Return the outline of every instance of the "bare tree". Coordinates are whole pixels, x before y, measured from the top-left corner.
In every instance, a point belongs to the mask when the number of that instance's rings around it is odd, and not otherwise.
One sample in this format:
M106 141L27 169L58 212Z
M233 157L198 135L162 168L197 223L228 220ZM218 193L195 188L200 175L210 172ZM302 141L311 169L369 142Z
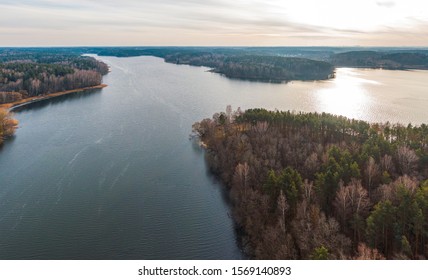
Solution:
M386 200L392 201L393 205L397 205L400 203L399 192L399 187L404 187L411 195L415 195L418 189L419 183L417 179L405 175L398 177L395 181L388 184L382 185L379 189L379 200L384 201L388 201Z
M288 209L289 209L289 205L287 201L287 199L282 190L281 189L280 194L278 197L278 203L277 203L279 211L280 211L281 215L280 222L280 226L284 233L285 231L285 214Z
M314 182L309 182L307 179L305 179L302 185L303 200L304 199L310 203L312 203L315 198L315 189L313 183Z
M232 109L231 105L227 105L226 110L226 115L228 122L228 123L232 123L233 122L232 117Z
M373 157L369 157L369 159L366 166L367 183L368 183L367 187L368 189L368 193L369 197L371 197L371 193L372 185L373 178L379 174L379 168L375 161Z
M304 166L307 171L308 174L315 174L320 165L317 153L313 152L305 161Z
M268 129L269 125L268 122L264 121L262 122L257 122L255 126L253 126L253 130L258 133L260 134L264 134Z
M359 224L363 218L364 219L367 214L371 204L366 190L362 186L360 181L353 179L348 186L341 186L337 192L335 197L334 204L337 214L340 218L343 227L346 228L349 221L354 229L354 238L359 240L360 230L360 226Z
M235 168L234 179L235 186L237 186L240 190L244 192L244 195L246 195L246 191L248 187L249 179L249 170L250 170L249 166L246 162L243 164L239 163Z
M399 164L400 169L403 175L406 174L410 175L412 172L418 160L418 157L415 152L411 149L405 146L400 146L397 150L397 156Z
M385 154L381 159L381 167L382 171L387 171L385 172L391 173L392 171L393 165L392 156L388 155Z
M373 249L369 247L364 243L360 243L358 246L358 252L357 256L354 257L355 260L383 260L386 258L380 253L379 253L377 249Z

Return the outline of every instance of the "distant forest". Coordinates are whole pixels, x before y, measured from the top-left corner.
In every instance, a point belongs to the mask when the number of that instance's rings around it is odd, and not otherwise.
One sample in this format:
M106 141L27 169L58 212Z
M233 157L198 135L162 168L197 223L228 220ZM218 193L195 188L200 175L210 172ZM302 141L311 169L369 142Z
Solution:
M297 77L292 78L297 80L326 79L327 68L311 69L311 67L327 67L327 64L316 64L311 61L319 61L328 63L333 67L350 67L381 68L393 70L418 69L428 69L428 49L412 48L407 49L380 47L376 48L358 47L228 47L159 47L155 48L139 47L129 47L127 48L106 48L92 49L91 51L100 55L108 55L122 57L148 55L164 58L166 62L210 67L215 72L221 73L228 77L239 78L243 76L248 79L254 76L254 67L261 73L264 81L270 81L272 76L268 76L271 69L265 69L266 65L272 68L272 60L279 60L275 65ZM238 63L239 72L230 74L229 60ZM302 60L286 60L290 58L300 58L309 59L310 61ZM319 76L313 74L316 70L320 71ZM290 76L286 74L286 79L281 80L288 80ZM225 68L219 67L225 64Z
M120 57L146 55L161 57L167 62L177 64L182 64L196 66L203 66L211 68L213 72L225 75L226 77L240 79L267 82L286 82L294 80L325 80L334 76L334 66L327 62L303 57L294 57L277 55L276 51L256 51L256 49L226 48L184 48L164 47L166 48L118 49L102 49L97 52L100 55L111 55ZM308 53L311 58L312 53Z
M15 49L0 49L0 103L8 103L31 97L92 86L100 85L102 80L102 75L108 73L108 67L105 63L95 60L94 58L81 56L77 54L61 52L52 52L42 49L35 50Z
M381 68L393 70L416 69L428 69L428 50L422 49L371 48L340 48L318 47L256 47L252 48L238 47L233 48L193 47L182 48L178 47L166 47L150 48L137 47L133 48L105 48L93 51L101 55L109 55L121 57L147 55L160 57L170 63L209 67L214 72L222 74L227 77L268 82L285 82L293 80L322 80L334 77L335 67L352 67Z
M340 53L332 56L330 62L339 67L353 67L376 68L381 68L393 70L418 69L428 69L428 55L424 53L406 52L392 53L388 53L372 51L353 51L351 52Z
M212 71L230 78L267 82L286 82L294 80L322 80L334 77L335 67L355 67L395 69L428 69L428 50L419 48L406 49L392 48L324 47L78 47L74 48L0 48L0 104L39 95L101 84L101 76L108 72L108 66L92 58L80 56L89 53L104 56L129 57L138 56L153 56L162 58L169 63L209 67Z
M334 66L326 62L312 60L304 58L299 58L275 56L256 55L234 56L215 55L210 53L176 53L165 56L165 61L178 64L184 64L200 66L206 66L212 68L212 72L220 73L230 78L235 78L249 80L272 82L285 82L295 80L322 80L330 78L334 76Z
M233 216L243 236L242 244L249 257L260 259L427 259L428 252L428 126L424 124L420 126L371 123L323 113L295 113L256 109L233 112L229 105L224 113L216 113L213 117L194 124L193 129L207 149L206 159L211 171L228 187L233 205Z

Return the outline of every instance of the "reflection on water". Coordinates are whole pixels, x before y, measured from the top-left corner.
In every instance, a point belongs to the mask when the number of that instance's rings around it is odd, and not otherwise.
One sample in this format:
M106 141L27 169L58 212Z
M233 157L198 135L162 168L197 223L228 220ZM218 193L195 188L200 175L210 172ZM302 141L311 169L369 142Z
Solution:
M239 100L232 100L231 104L245 108L262 107L269 109L289 110L309 112L324 112L374 122L394 122L419 124L428 122L428 96L427 92L428 86L428 70L397 71L374 69L362 69L340 68L336 72L336 77L332 80L312 82L304 82L296 81L286 84L277 85L252 83L252 85L242 82L232 85L233 95L238 96ZM225 99L230 100L234 98L227 95Z
M428 122L428 94L427 96L428 82L427 78L428 71L417 70L411 71L399 71L364 69L352 69L340 68L338 71L337 79L325 83L331 85L317 91L319 104L318 111L326 111L334 114L338 114L353 118L361 119L374 122L384 122L389 121L394 122L419 124Z
M69 93L71 94L62 95L52 98L45 99L32 103L25 104L16 106L11 110L14 112L21 112L29 110L36 110L41 109L47 106L54 105L59 103L68 102L74 100L81 99L97 93L101 93L101 89L89 89L91 90L87 90L79 92Z
M326 82L328 86L317 91L317 100L319 108L316 110L323 113L324 111L339 115L344 115L353 118L359 119L364 118L364 108L367 108L368 104L371 102L370 97L366 89L367 85L380 85L380 83L375 81L362 78L360 73L355 71L352 69L347 69L343 68L337 70L338 78Z

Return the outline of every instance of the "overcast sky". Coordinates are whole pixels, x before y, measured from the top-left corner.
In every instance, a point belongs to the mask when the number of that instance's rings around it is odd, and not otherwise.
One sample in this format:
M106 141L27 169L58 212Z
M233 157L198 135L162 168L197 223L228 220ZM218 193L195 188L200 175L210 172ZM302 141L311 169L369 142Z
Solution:
M428 0L321 0L317 1L309 0L246 0L122 0L118 1L108 0L101 1L97 0L0 0L0 46L64 46L127 45L224 46L265 46L269 45L280 46L352 46L356 45L369 46L428 46Z

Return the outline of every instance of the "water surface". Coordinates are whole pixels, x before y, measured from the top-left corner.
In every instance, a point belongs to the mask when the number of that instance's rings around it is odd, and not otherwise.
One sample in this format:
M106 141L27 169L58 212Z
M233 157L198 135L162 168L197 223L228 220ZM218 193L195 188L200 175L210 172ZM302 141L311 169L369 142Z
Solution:
M0 151L0 259L237 259L242 258L232 220L222 187L207 172L202 151L188 139L192 124L225 108L229 104L243 109L257 107L272 109L304 111L323 111L371 121L411 122L417 124L428 121L427 71L396 71L353 69L339 69L335 80L319 82L294 82L287 84L271 84L227 79L218 74L207 72L208 68L168 64L158 58L150 57L124 58L100 57L111 66L112 71L104 78L107 88L58 98L31 105L15 113L21 124L15 138L7 142Z

